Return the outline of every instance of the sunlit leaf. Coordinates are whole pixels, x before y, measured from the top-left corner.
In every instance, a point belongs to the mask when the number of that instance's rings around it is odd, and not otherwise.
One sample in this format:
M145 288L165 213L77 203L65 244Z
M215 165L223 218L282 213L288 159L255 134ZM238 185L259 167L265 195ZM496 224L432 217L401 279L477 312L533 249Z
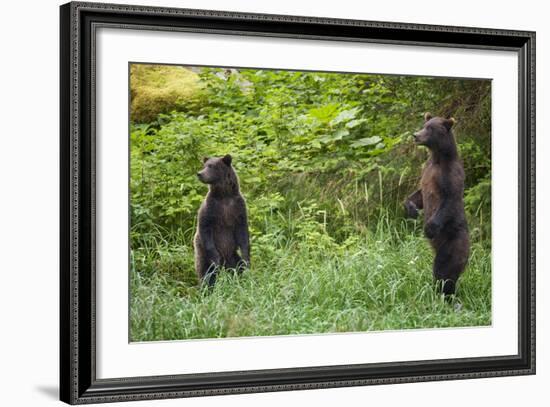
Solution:
M357 140L350 144L351 148L356 148L370 146L374 145L378 143L382 140L381 137L377 136L371 136L373 137L368 137Z

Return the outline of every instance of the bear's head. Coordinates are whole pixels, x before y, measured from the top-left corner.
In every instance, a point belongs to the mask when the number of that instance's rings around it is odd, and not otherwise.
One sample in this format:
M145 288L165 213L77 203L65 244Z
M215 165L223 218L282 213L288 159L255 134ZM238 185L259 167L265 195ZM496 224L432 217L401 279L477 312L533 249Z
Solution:
M456 122L454 118L450 117L446 118L438 117L432 117L431 113L426 113L424 117L425 121L423 128L413 135L416 144L427 146L430 150L444 154L456 151L456 143L451 129Z
M205 157L203 160L203 169L197 173L198 179L203 183L212 185L222 183L230 182L234 180L235 174L231 165L232 161L232 156L228 154L222 157Z

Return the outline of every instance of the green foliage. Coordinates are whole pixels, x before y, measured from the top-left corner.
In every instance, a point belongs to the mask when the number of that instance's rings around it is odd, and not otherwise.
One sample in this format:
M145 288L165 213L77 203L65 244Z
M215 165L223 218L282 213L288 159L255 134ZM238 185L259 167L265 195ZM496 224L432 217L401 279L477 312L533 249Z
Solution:
M394 76L240 69L194 68L139 66L146 71L131 77L132 96L141 89L143 107L136 107L132 98L131 163L132 336L140 340L285 333L487 324L490 320L491 110L490 81ZM424 112L458 118L455 133L466 171L465 203L474 251L459 294L465 311L456 315L431 292L431 255L417 222L403 220L402 201L415 189L428 151L413 145L411 134L422 126ZM197 210L208 189L195 178L205 156L220 156L230 152L247 203L252 244L252 271L241 280L223 276L212 297L199 291L193 269L193 239ZM181 103L161 105L142 89L156 89L161 93L177 89ZM272 318L280 318L281 325L267 318L280 301L288 306ZM297 301L287 299L299 290L308 297ZM328 306L315 311L322 293ZM411 318L398 319L410 310ZM407 262L419 258L413 266Z

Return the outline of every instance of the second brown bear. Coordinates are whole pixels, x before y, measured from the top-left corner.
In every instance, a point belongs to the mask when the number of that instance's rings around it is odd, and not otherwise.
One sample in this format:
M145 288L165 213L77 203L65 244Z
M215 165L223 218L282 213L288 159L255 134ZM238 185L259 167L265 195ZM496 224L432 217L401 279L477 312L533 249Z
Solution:
M209 191L199 210L197 228L194 240L195 256L195 267L199 278L210 286L214 286L217 276L218 266L234 269L242 271L244 267L248 267L250 262L249 233L248 228L246 203L240 192L238 178L232 166L232 158L229 154L221 157L204 158L204 168L196 174L201 182L208 184Z
M424 210L424 231L435 252L435 257L433 265L433 276L440 286L441 292L447 296L455 293L457 280L464 270L468 261L469 251L469 237L463 198L465 177L462 163L459 157L455 140L451 129L455 122L452 118L433 117L426 112L424 127L418 132L414 134L416 144L425 146L429 149L431 154L423 169L420 184L420 188L408 197L405 203L405 208L408 216L416 218L420 209Z

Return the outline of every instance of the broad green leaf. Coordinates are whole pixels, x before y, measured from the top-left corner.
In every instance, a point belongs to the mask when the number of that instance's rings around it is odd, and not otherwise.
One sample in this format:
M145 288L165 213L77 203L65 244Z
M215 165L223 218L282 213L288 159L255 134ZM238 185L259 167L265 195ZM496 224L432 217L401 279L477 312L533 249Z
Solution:
M363 138L355 141L349 145L353 148L356 148L370 146L374 145L378 143L382 140L379 136L373 136L371 137Z
M348 130L346 129L340 129L336 131L332 137L333 140L340 140L350 134Z
M366 119L355 119L346 123L346 127L350 129L358 126L367 121Z
M334 104L328 104L321 107L315 108L309 110L309 115L315 118L324 123L328 123L336 116L338 109L338 105Z
M359 110L358 108L353 108L351 109L345 110L340 112L331 122L332 126L336 125L340 123L349 121L355 118Z

